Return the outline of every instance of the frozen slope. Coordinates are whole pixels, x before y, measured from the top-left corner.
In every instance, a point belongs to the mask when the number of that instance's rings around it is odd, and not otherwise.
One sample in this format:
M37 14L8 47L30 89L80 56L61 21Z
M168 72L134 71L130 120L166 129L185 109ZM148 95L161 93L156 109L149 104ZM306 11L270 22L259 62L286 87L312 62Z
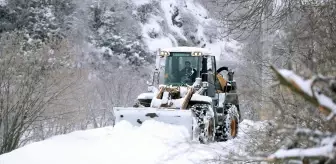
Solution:
M219 60L228 60L237 62L237 55L239 55L241 44L238 42L228 37L224 37L220 35L222 32L219 21L212 19L205 8L201 4L194 0L133 0L133 3L138 7L146 5L151 6L151 12L147 12L147 21L139 23L142 28L142 32L143 40L148 47L149 51L154 52L160 48L181 46L181 42L185 42L188 46L192 46L208 48Z
M189 140L189 136L186 129L182 126L170 125L150 120L143 123L142 127L134 127L127 122L120 122L114 127L108 127L83 131L78 131L64 135L56 136L46 140L30 144L6 154L0 155L0 163L3 164L86 164L125 164L142 163L146 164L167 163L182 164L201 163L205 160L210 160L219 156L234 152L239 154L244 155L246 146L249 141L248 134L256 131L263 126L262 122L253 122L245 119L241 124L240 134L236 139L221 143L215 143L207 145L203 145L198 143L193 143Z

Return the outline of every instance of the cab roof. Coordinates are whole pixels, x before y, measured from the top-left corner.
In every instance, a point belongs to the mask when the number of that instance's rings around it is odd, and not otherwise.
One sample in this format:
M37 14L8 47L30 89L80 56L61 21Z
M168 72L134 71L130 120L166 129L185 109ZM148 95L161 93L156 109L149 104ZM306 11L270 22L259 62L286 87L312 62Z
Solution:
M209 49L196 47L190 47L183 46L179 47L175 47L167 48L162 48L161 51L172 52L201 52L203 56L204 55L211 55L211 53Z

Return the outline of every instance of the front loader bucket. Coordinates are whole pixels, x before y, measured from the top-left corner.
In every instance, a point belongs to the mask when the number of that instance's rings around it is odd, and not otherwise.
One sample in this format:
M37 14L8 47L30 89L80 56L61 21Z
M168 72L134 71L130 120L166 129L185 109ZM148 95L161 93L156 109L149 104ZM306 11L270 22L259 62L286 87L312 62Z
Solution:
M123 120L125 120L131 123L132 125L137 126L141 126L141 125L144 121L152 119L157 121L175 125L181 125L185 126L188 130L190 135L192 133L193 120L192 113L190 110L168 109L166 108L145 108L119 107L115 107L114 110L115 119L115 123L117 123Z

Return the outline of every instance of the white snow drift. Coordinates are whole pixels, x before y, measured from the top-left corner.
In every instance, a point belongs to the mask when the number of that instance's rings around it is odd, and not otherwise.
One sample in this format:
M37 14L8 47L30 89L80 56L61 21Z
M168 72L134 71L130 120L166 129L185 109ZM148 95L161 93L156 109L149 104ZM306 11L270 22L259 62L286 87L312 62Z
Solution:
M64 135L56 136L46 140L30 144L6 154L0 155L0 163L3 164L59 164L73 164L77 163L84 164L130 164L139 163L152 164L161 163L188 164L202 162L226 155L230 152L234 152L244 156L245 152L245 147L249 140L248 134L264 126L263 122L255 123L245 119L240 126L240 133L236 139L220 143L214 143L207 145L203 145L189 140L189 134L186 129L182 126L166 124L152 120L144 121L143 126L137 127L133 127L129 122L123 121L112 127L108 127L83 131L78 131Z

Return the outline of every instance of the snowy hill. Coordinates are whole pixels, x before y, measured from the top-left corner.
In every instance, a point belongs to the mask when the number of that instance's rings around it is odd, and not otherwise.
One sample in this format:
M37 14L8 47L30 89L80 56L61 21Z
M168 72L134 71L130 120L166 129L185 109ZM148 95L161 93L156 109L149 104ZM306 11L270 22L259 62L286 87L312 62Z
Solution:
M53 137L44 141L33 143L6 154L0 155L0 163L3 164L59 164L72 164L76 163L85 164L125 164L142 163L146 164L163 163L183 164L204 162L204 160L209 160L214 159L220 156L223 157L232 153L236 153L240 155L246 155L246 148L251 140L249 135L254 132L257 132L265 126L264 122L254 122L247 120L243 120L240 126L240 133L236 139L221 143L214 143L207 145L202 145L188 140L189 136L186 129L182 126L170 125L159 122L148 120L140 127L134 127L127 122L120 122L114 127L108 127L89 130L72 132L72 133Z
M155 15L151 15L150 20L148 24L144 24L144 35L146 39L147 44L150 48L150 50L154 50L163 46L169 47L170 46L179 46L177 39L181 39L196 47L202 47L209 48L220 60L221 54L227 60L234 60L238 58L234 58L238 53L240 47L239 43L233 40L226 38L221 38L220 34L221 30L217 28L219 25L217 21L210 18L208 11L202 6L194 0L166 0L160 2L162 10L164 13L164 20L166 20L166 24L169 28L169 32L161 37L154 39L147 37L146 32L149 33L152 29L160 34L163 28L161 24L161 30L159 27L160 18L156 17ZM158 45L160 39L165 39L169 38L171 42L171 45L162 43Z
M154 60L153 54L160 48L183 46L192 46L209 48L218 59L223 59L236 62L241 46L238 42L229 38L221 36L221 30L219 22L211 18L208 12L204 7L194 0L132 0L123 2L103 2L99 5L93 2L94 10L98 10L101 14L95 17L99 18L97 22L98 26L95 33L89 38L93 38L92 43L96 46L101 48L100 52L104 54L103 59L107 60L116 56L128 59L126 61L135 65L142 65L149 61L149 63ZM102 10L102 5L106 6Z
M212 50L218 57L222 56L226 60L234 60L240 48L240 44L230 38L221 36L223 25L216 20L212 19L207 10L195 0L131 0L119 1L101 0L97 1L91 0L84 0L80 1L74 0L56 2L52 1L45 2L35 1L27 3L20 1L10 1L0 0L0 11L4 17L0 17L0 33L5 32L11 32L18 30L24 34L26 47L30 47L32 43L38 45L47 40L55 38L70 39L74 46L80 46L83 52L79 52L79 56L85 56L77 61L93 64L96 69L100 65L116 65L125 63L137 67L149 64L153 64L153 53L160 48L164 47L187 46L205 47ZM122 61L117 64L117 60Z
M206 9L194 0L175 0L153 1L143 0L145 1L140 1L134 0L134 3L139 7L148 4L152 4L158 3L157 8L154 7L153 13L148 13L146 22L142 23L142 32L150 51L155 51L159 48L180 46L182 41L189 45L208 48L219 58L221 55L225 55L225 59L235 59L235 56L238 52L239 46L238 42L231 40L226 40L219 35L221 31L218 27L218 21L211 19ZM150 36L154 34L155 32L155 36Z

